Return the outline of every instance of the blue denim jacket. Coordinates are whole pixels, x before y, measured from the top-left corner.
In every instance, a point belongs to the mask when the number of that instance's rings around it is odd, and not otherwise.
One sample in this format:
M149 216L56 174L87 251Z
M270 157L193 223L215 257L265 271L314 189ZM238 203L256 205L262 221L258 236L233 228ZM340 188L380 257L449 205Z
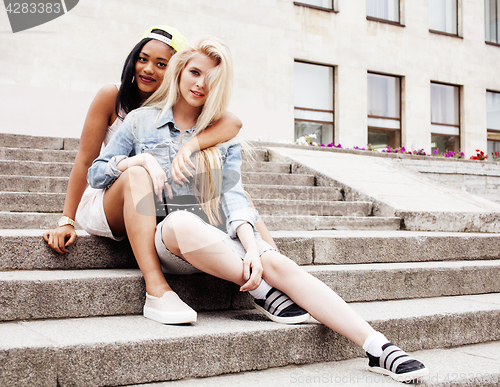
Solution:
M180 147L192 137L194 132L194 127L186 131L182 139L182 144L179 144L180 132L175 124L171 108L158 122L156 122L161 110L150 107L144 107L130 112L117 132L89 169L87 179L92 188L106 188L112 185L122 172L115 166L123 159L145 152L152 153L167 174L167 181L172 187L173 195L196 195L191 184L185 184L181 187L172 181L170 167L173 160ZM254 228L257 220L257 211L249 207L249 202L241 186L241 145L235 140L217 145L223 159L223 188L221 197L222 207L227 220L227 232L232 238L236 238L236 230L240 225L249 222Z

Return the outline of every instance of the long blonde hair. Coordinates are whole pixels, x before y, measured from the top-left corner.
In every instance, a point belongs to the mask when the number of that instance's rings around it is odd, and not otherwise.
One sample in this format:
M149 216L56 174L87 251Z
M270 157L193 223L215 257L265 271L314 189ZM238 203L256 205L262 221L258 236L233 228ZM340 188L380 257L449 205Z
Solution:
M162 110L157 121L171 108L176 104L180 97L179 83L182 72L197 52L214 60L218 64L208 72L205 81L206 89L208 93L206 101L196 122L196 128L193 135L196 135L220 119L228 107L231 95L233 80L233 64L229 48L221 41L214 37L206 36L199 39L173 56L168 65L162 84L150 98L145 102L144 106L151 106ZM222 187L222 163L220 151L216 146L195 153L195 163L196 171L194 183L199 193L198 199L211 224L221 224L221 219L219 213L220 198ZM211 171L218 171L216 174Z

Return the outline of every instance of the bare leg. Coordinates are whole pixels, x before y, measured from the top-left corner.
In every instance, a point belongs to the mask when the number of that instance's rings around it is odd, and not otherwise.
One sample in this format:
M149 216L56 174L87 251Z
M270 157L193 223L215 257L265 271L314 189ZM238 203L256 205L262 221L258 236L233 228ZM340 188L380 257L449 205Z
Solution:
M171 214L165 222L162 229L162 238L165 245L172 253L187 261L200 270L211 275L233 282L241 286L246 282L243 277L243 262L203 221L194 215L188 212L179 212Z
M259 215L255 226L256 226L257 230L260 234L263 240L276 249L277 249L277 247L267 227ZM255 207L252 201L252 199L249 193L245 191L244 192L248 199L250 204L250 207L255 209Z
M104 209L108 223L114 235L119 236L127 235L135 257L145 280L147 293L153 296L160 297L167 291L172 290L166 281L161 269L160 262L154 244L154 235L156 227L155 211L151 180L147 171L141 167L131 167L124 172L104 194Z
M309 312L319 321L358 344L362 346L368 335L374 332L373 328L347 305L336 293L318 279L309 274L288 258L275 251L268 251L261 256L264 269L264 279L270 284L290 296L296 303ZM203 222L193 215L188 213L172 214L163 226L162 235L166 247L175 254L181 257L199 269L207 273L240 285L244 283L242 261L223 241L219 240Z
M269 284L286 293L299 305L308 311L315 319L351 340L361 347L370 333L374 332L373 328L363 319L339 296L325 284L299 267L295 262L275 251L267 251L261 257L264 272L263 276Z

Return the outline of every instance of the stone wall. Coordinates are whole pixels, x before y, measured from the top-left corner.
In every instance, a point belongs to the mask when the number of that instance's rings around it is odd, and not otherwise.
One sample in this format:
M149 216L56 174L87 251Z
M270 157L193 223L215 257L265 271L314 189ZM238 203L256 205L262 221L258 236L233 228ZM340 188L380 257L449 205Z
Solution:
M366 20L365 0L335 0L337 12L327 12L297 5L291 0L143 0L82 0L71 12L48 23L24 32L12 34L3 3L0 7L0 123L0 132L71 137L79 137L88 106L98 89L107 83L118 81L125 56L138 40L146 28L155 24L169 24L178 28L191 40L203 34L211 34L222 38L231 47L235 61L235 86L231 108L244 122L243 137L273 141L293 141L293 69L294 59L335 66L335 142L349 147L365 145L367 140L367 71L403 76L402 127L402 144L410 149L430 148L430 81L461 85L462 150L469 156L477 148L486 149L486 89L500 91L500 47L484 44L484 0L464 0L460 2L460 37L446 36L429 32L428 1L405 1L401 26Z
M419 172L430 178L446 185L450 185L494 202L500 203L500 163L496 162L475 161L463 160L446 160L433 158L429 160L414 160L406 157L398 159L391 159L391 161L405 167Z

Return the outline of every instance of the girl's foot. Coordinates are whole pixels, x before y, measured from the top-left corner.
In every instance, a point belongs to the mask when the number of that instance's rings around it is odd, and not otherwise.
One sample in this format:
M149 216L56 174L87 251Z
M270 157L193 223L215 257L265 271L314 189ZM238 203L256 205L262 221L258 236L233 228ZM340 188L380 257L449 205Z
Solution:
M197 313L179 298L177 294L173 291L166 291L162 297L155 297L146 293L146 299L143 311L144 318L145 317L164 324L173 324L194 323L197 319Z
M408 354L392 343L389 342L382 346L382 353L380 357L376 357L367 352L366 352L369 359L369 367L370 371L390 376L396 381L405 382L411 382L424 377L430 373L423 363L409 356Z
M254 301L255 307L273 321L285 324L295 324L303 322L309 319L310 317L309 313L293 302L287 295L275 288L271 288L264 299L255 299Z

